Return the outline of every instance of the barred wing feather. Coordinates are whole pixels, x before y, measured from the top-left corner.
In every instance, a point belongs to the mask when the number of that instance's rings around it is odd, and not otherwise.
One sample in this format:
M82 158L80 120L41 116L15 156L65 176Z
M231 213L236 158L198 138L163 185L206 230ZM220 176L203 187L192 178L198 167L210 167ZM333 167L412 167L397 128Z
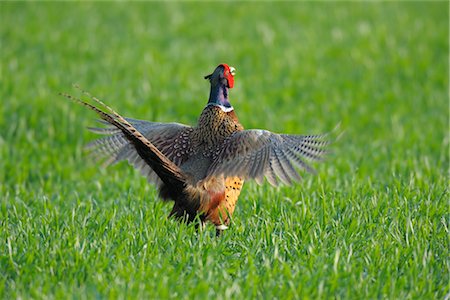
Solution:
M211 176L222 174L226 176L238 176L244 179L254 179L260 185L265 177L274 186L278 185L280 182L288 185L301 179L298 170L303 169L309 172L315 172L305 161L321 160L326 152L326 146L330 143L325 139L326 135L296 135L278 134L263 130L245 130L235 133L225 140L223 144L217 149L214 156L214 160L208 171L208 175Z
M106 127L104 128L88 128L92 131L99 134L104 134L108 136L95 140L87 145L87 147L95 158L104 160L104 165L111 165L123 160L126 160L148 178L148 181L159 186L162 182L156 174L146 162L140 157L135 148L119 129L112 127ZM187 159L191 148L190 143L189 135L192 130L192 127L177 123L161 123L125 118L131 124L170 160L179 166Z

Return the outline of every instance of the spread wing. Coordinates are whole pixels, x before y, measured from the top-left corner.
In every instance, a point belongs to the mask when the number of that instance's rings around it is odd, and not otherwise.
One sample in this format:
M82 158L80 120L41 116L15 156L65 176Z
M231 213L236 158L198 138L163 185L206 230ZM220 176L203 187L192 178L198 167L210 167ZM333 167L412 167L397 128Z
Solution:
M170 160L179 166L188 158L191 150L189 136L192 131L192 127L177 123L165 123L151 122L127 118L125 119L131 124ZM159 186L161 181L154 171L150 167L139 155L134 147L121 131L114 127L106 127L104 128L88 128L93 132L101 134L107 134L108 136L95 140L87 145L87 147L97 159L105 159L105 165L111 165L123 160L126 160L143 174L149 181Z
M223 144L217 149L213 162L208 171L208 176L222 174L226 176L238 176L245 179L255 179L259 185L263 182L264 177L274 186L278 185L280 179L283 184L290 184L301 179L297 169L304 169L310 172L315 172L304 160L320 160L326 152L325 146L329 144L325 139L325 135L297 135L277 134L264 130L243 130L235 133L225 140Z

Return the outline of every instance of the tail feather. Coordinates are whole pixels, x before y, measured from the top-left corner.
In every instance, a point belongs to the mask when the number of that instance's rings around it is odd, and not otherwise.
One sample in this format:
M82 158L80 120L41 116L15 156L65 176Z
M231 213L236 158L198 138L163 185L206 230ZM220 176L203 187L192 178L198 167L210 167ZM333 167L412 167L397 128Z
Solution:
M106 109L110 113L107 113L95 106L80 99L65 93L59 93L63 96L92 110L98 114L100 118L119 129L130 142L132 143L140 157L150 166L161 179L166 186L168 188L175 194L181 193L185 186L186 179L180 168L172 162L162 153L146 138L132 125L120 115L111 108L98 99L86 92L81 90L86 95Z

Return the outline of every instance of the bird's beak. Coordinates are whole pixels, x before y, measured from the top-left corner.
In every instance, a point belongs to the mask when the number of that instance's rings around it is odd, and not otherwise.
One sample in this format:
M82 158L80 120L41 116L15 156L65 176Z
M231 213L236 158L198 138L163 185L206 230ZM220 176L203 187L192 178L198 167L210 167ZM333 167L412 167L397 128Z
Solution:
M210 74L206 76L205 75L204 79L210 80L210 79L212 76L212 74Z

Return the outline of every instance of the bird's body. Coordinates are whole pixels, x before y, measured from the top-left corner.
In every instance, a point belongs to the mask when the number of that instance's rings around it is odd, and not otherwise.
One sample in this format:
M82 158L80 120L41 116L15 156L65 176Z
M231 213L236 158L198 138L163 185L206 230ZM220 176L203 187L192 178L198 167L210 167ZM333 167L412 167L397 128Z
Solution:
M300 179L296 168L303 168L312 171L301 158L319 159L325 151L323 147L327 144L320 135L308 136L281 135L262 130L245 130L239 122L236 114L228 99L228 90L234 86L234 70L223 63L217 67L213 74L207 76L211 84L210 96L207 106L203 109L196 126L191 127L177 123L159 123L123 118L96 98L90 97L105 107L108 114L90 104L66 95L97 112L102 119L113 126L105 128L90 128L95 132L109 135L89 144L94 153L107 158L108 164L126 160L157 186L163 199L175 201L170 215L188 222L192 221L198 216L202 222L209 221L215 225L219 233L227 226L233 213L245 179L255 179L258 183L262 183L264 177L275 186L279 181L288 184Z
M219 149L224 140L232 134L243 129L242 125L239 122L234 111L226 112L218 106L214 105L207 105L203 111L196 126L182 133L179 137L175 139L172 145L172 150L181 149L178 153L180 158L183 157L180 161L179 166L186 178L187 187L186 200L176 202L171 214L177 217L188 217L190 220L199 214L201 219L210 221L217 226L229 224L229 217L233 212L243 183L242 179L238 177L208 176L208 170L215 157L216 149ZM187 206L182 204L187 202Z

